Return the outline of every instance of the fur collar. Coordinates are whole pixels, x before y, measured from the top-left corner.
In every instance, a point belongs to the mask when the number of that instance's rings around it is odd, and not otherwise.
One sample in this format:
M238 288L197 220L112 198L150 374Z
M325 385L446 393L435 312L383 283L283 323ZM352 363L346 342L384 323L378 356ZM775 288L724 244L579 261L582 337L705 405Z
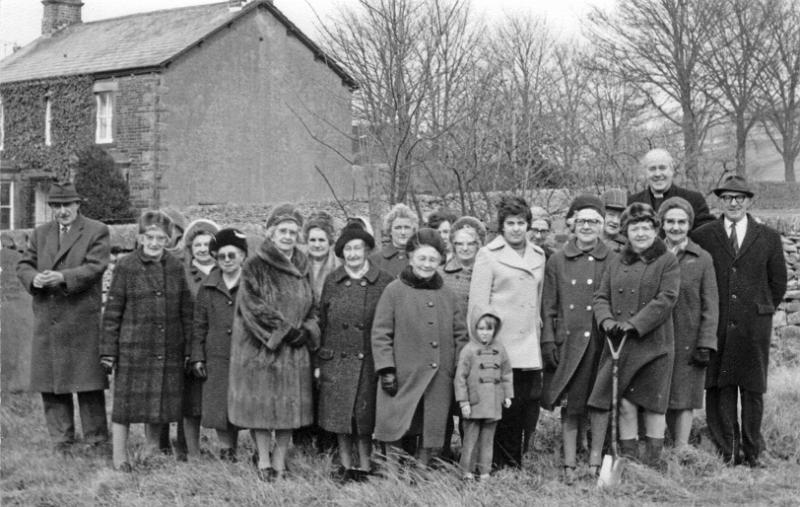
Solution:
M640 260L646 264L648 264L652 262L662 255L667 252L666 246L660 238L656 237L652 246L641 253L637 253L633 251L629 243L624 246L621 253L621 259L622 263L629 265L634 263Z
M399 277L403 283L413 288L418 289L439 290L443 285L443 280L440 274L436 272L431 279L423 280L415 275L410 265L404 268Z
M308 275L309 269L309 262L305 254L296 247L290 260L278 249L270 239L265 239L258 249L256 255L269 265L276 269L291 275L302 278Z

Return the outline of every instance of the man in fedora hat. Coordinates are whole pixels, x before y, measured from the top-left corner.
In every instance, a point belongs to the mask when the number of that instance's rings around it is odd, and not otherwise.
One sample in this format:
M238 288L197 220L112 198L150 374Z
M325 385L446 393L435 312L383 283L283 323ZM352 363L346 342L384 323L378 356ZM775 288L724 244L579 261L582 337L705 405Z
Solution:
M75 441L73 394L77 392L84 440L93 448L108 441L104 391L108 382L99 362L99 343L102 276L110 260L109 229L105 224L82 216L79 211L82 200L72 183L51 183L47 200L55 219L36 228L30 238L28 247L17 267L18 278L33 297L34 319L30 391L41 392L46 422L57 452L69 453Z
M766 390L768 358L772 328L772 316L784 296L787 284L787 273L781 239L776 231L756 221L748 212L754 194L743 177L731 174L713 191L720 201L723 217L695 230L691 237L713 257L719 295L718 350L710 353L706 381L706 415L711 436L726 462L732 464L745 463L753 468L761 466L760 455L764 447L761 426L763 407L763 394ZM741 402L741 425L737 404Z
M693 209L695 217L694 224L694 230L714 219L702 194L696 191L680 187L674 184L673 180L675 172L675 163L669 152L663 149L652 149L642 158L641 163L647 186L644 190L630 196L627 201L628 206L636 201L648 204L657 211L663 201L671 197L682 197L690 203Z

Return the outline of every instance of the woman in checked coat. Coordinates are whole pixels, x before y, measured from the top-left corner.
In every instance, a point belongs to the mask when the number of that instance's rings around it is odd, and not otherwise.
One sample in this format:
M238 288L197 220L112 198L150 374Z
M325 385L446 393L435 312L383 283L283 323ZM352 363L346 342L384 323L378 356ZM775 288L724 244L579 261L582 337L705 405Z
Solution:
M103 319L103 332L100 346L101 364L115 372L112 418L113 428L113 461L116 469L129 469L126 451L129 423L145 423L146 437L152 453L157 447L162 425L180 420L182 413L182 399L185 345L191 337L192 317L192 300L181 263L164 249L172 232L172 224L168 217L157 210L143 213L139 221L140 247L133 253L120 260L115 268Z
M350 223L343 229L334 247L336 256L344 260L344 264L329 274L323 288L320 309L321 346L317 353L319 369L320 395L318 423L321 428L337 435L341 468L339 472L343 479L362 480L371 471L371 437L374 428L375 414L376 380L370 337L375 309L382 292L394 278L366 260L375 245L373 237L358 223ZM357 447L358 465L353 460L353 442Z

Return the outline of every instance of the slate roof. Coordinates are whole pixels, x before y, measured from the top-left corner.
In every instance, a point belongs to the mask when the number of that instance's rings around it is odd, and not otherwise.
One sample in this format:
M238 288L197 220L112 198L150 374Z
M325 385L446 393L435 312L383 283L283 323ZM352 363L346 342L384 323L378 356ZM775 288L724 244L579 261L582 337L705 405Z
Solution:
M226 2L155 11L71 25L48 37L40 37L0 62L0 83L7 83L79 74L94 74L160 67L175 59L204 39L225 27L229 23L259 7L266 8L319 59L323 60L351 89L356 87L355 81L269 1L262 0L249 3L239 11L230 11Z

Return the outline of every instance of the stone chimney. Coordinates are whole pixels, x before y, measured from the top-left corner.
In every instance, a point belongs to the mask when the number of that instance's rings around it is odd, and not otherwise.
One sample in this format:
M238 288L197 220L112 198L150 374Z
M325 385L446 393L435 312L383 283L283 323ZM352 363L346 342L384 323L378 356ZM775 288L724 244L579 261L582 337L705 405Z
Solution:
M81 9L83 5L82 0L41 0L44 7L44 11L42 21L42 36L49 36L67 26L82 22L81 15Z

